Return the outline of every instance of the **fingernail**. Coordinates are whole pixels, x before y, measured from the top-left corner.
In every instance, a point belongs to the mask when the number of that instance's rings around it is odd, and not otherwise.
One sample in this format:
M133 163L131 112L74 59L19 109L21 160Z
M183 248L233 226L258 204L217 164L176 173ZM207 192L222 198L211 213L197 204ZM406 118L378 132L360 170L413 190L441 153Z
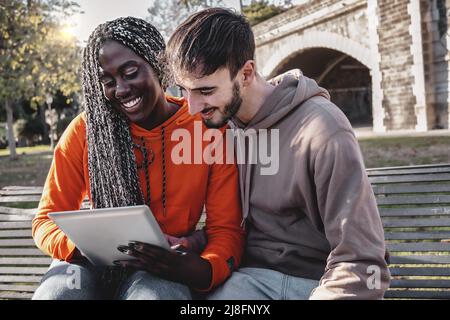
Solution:
M126 246L121 245L117 247L118 250L123 253L127 253L129 248Z
M129 243L128 246L133 249L136 250L140 251L141 249L142 251L142 245L137 242L132 241L132 242Z

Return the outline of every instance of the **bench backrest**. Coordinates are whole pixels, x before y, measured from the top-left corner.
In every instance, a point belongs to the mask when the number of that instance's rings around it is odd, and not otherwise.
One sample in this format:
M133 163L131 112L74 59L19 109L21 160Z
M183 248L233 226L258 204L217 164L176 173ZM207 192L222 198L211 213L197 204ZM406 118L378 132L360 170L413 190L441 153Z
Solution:
M442 165L420 166L368 169L367 172L376 197L385 232L387 246L390 251L390 269L392 276L391 286L384 297L389 298L450 299L450 242L442 242L450 237L450 163ZM31 221L42 191L42 187L5 187L0 192L0 299L29 299L52 260L37 249L31 237ZM26 204L31 209L17 209L12 207Z
M387 247L391 253L390 262L390 269L392 277L391 285L385 297L390 298L450 299L450 243L442 241L450 238L450 165L440 165L371 169L367 170L377 201L385 232Z

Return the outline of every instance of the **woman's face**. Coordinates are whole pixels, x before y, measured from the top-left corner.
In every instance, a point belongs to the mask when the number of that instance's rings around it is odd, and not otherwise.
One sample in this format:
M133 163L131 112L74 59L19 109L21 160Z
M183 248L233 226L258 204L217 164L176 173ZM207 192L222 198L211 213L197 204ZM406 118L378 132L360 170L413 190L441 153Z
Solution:
M158 101L164 96L164 94L157 77L149 64L132 50L116 41L107 41L99 51L99 62L101 67L100 78L106 99L119 111L126 115L130 121L139 124L144 127L146 122L154 111Z

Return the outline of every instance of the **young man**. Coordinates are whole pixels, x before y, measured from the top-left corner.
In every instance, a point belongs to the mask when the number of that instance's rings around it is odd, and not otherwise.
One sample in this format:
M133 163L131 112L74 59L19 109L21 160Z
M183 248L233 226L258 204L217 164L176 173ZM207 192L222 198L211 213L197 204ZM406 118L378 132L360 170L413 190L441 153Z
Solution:
M167 51L168 62L173 71L175 81L187 99L191 114L199 113L208 127L221 127L229 121L231 127L258 139L258 147L267 135L273 143L269 146L277 161L276 170L264 171L266 163L260 159L253 164L246 156L247 163L239 166L242 203L247 235L244 257L240 269L232 274L231 278L211 295L211 299L380 299L389 285L390 274L384 257L385 249L383 230L372 189L367 178L359 147L350 124L339 108L329 101L329 94L314 81L301 75L285 75L276 86L267 82L257 73L254 58L255 44L251 29L245 18L226 9L212 8L194 14L180 25L169 40Z

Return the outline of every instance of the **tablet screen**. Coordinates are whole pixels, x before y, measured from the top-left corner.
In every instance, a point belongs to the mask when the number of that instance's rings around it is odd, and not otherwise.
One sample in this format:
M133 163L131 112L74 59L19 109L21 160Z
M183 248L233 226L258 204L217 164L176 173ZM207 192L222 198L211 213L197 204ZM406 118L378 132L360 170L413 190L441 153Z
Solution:
M131 241L138 241L155 245L168 249L171 249L157 222L148 206L144 205L136 206L71 211L49 213L48 215L68 237L88 260L95 265L113 265L113 261L135 259L117 250L118 245L126 245Z

